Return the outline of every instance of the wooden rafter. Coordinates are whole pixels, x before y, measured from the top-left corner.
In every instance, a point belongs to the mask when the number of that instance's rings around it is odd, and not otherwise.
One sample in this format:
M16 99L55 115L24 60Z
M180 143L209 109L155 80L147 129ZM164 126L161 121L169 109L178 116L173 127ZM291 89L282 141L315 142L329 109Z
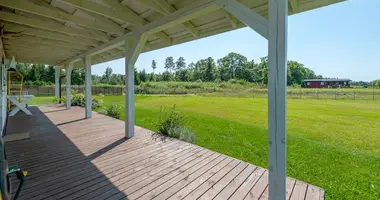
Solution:
M91 29L99 30L107 32L111 32L120 34L124 32L123 28L116 26L112 26L108 24L100 23L69 14L60 10L59 9L49 5L46 1L35 1L35 3L30 2L22 0L0 0L0 5L15 9L34 14L53 19L67 22L71 22ZM39 2L39 5L35 4Z
M238 27L239 23L238 19L237 19L229 13L223 9L223 11L227 20L229 21L231 25L234 29Z
M112 18L112 19L124 21L134 25L141 26L145 24L145 21L142 19L135 13L131 10L124 9L125 11L123 12L119 10L120 9L114 7L110 8L100 4L91 1L85 0L59 0L61 1L76 7L104 16L108 18Z
M165 10L164 10L159 6L152 0L136 0L142 4L147 6L162 14L163 14L167 15L166 14Z
M62 41L54 40L43 38L32 36L27 35L23 35L21 36L14 37L12 36L2 36L7 39L12 39L14 43L21 43L28 42L32 42L36 44L48 45L58 47L63 47L80 50L86 50L92 47L90 46L79 44L75 44L69 43Z
M134 13L128 6L122 5L117 1L119 0L104 0L104 2L105 2L112 7L120 12L132 12ZM169 45L172 44L172 41L170 37L163 32L162 31L154 34L157 37L161 39L161 41L162 41ZM135 12L135 15L139 17L142 21L144 21L143 25L145 25L149 23L148 21L142 18L137 14Z
M166 16L176 11L177 10L174 6L170 4L165 0L149 0L151 1L143 0L138 0L139 2L144 4L149 7ZM195 38L199 38L200 36L199 32L195 27L190 21L189 21L182 23L182 24L186 30L192 34Z
M5 59L6 56L4 47L3 42L1 36L0 38L0 57L1 59Z
M126 31L124 28L117 24L113 21L108 18L105 17L94 13L90 12L77 8L73 15L78 16L82 18L87 18L94 21L97 21L98 23L107 24L111 26L119 27L117 28L120 29L121 32L119 33L114 33L117 35L121 35L127 32Z
M68 26L66 26L56 21L49 19L44 20L35 18L28 17L12 13L1 11L0 12L0 19L6 21L28 26L35 27L48 30L76 36L94 39L101 41L107 41L111 39L112 38L106 35L100 35L96 33L89 31L83 29L83 30L76 29Z
M298 9L299 2L297 1L299 0L289 0L292 10L292 13L297 13Z
M124 44L125 39L129 37L135 36L142 33L153 34L177 25L205 15L215 11L220 10L220 6L216 4L218 0L200 0L167 16L162 17L148 24L141 27L138 27L132 31L125 34L114 39L110 41L100 45L81 54L73 57L58 64L60 66L67 64L67 63L76 62L80 60L85 56L92 56L109 49L115 48Z
M50 39L54 40L63 41L70 43L77 44L82 44L92 46L94 47L99 45L99 42L96 40L85 38L80 38L60 33L43 30L29 27L17 24L4 22L0 22L1 25L4 26L4 29L9 31L16 32L22 32L21 35L26 35L33 36Z

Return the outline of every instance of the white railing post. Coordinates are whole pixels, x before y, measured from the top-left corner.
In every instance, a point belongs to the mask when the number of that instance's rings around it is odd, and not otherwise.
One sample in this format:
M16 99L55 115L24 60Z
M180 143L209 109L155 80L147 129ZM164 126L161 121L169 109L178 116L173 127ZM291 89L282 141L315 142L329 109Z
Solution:
M86 102L85 111L85 115L86 119L91 118L92 116L92 92L91 83L92 79L91 74L91 58L90 56L86 56L83 60L85 68L85 94Z
M69 63L65 70L66 76L66 109L70 109L71 107L71 74L73 67L73 63Z
M269 147L268 151L269 159L269 200L285 200L286 196L286 111L287 67L287 28L288 6L288 0L269 0L268 17L269 22L268 35L268 63L269 67L268 78L268 133Z
M124 48L125 46L125 71L126 75L125 100L125 114L126 118L125 129L126 138L132 138L134 135L134 116L135 118L134 105L134 65L145 44L146 40L146 34L144 33L140 35L128 37L125 41Z

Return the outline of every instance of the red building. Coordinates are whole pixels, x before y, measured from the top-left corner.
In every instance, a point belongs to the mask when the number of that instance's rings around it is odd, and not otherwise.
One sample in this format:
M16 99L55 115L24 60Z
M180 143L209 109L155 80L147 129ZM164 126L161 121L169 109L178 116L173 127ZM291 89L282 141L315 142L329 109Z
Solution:
M305 79L302 84L301 87L306 88L350 88L351 86L351 80L349 79Z

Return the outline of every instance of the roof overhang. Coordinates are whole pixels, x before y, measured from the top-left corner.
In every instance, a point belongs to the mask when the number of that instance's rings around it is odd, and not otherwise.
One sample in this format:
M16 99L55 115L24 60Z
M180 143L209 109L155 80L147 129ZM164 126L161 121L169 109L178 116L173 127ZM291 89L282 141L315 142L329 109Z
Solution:
M148 39L144 46L143 52L154 50L245 27L246 25L238 20L219 5L222 0L102 0L95 1L80 0L0 0L0 23L2 27L2 45L0 49L7 58L14 56L18 62L49 64L62 66L74 61L74 67L83 67L81 59L86 56L91 56L92 64L96 64L124 57L123 43L127 37L148 32ZM344 0L289 0L289 15L294 14L329 5ZM254 11L263 17L267 19L268 7L268 0L238 0L241 4Z

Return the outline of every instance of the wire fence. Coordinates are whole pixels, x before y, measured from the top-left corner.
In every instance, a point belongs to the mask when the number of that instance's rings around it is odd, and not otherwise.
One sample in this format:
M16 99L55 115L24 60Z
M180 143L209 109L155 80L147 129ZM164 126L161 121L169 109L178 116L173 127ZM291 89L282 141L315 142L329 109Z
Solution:
M293 99L324 99L347 100L380 100L380 89L296 89L292 88L287 90L287 97ZM174 88L156 88L149 90L143 90L137 86L134 93L139 94L175 95L194 94L204 96L233 97L258 98L267 98L268 94L268 89L252 88L242 90L228 91L220 92L222 91L200 89L198 90L182 90ZM23 91L28 94L36 96L55 96L55 86L24 86ZM110 95L117 96L121 95L125 92L123 86L96 86L92 86L92 95ZM71 87L72 90L76 90L80 92L85 92L85 86L78 86L76 85ZM63 97L66 93L65 87L61 87L61 94ZM20 92L15 90L11 92L17 96Z
M323 90L319 89L315 90L309 89L287 89L287 98L294 99L323 99L346 100L380 100L380 90L376 89L377 90L365 89L366 90L360 89L356 90L352 89L327 89ZM268 98L268 93L267 89L249 89L247 90L236 91L228 92L219 92L215 93L201 94L204 96L220 96L229 97L262 98Z

